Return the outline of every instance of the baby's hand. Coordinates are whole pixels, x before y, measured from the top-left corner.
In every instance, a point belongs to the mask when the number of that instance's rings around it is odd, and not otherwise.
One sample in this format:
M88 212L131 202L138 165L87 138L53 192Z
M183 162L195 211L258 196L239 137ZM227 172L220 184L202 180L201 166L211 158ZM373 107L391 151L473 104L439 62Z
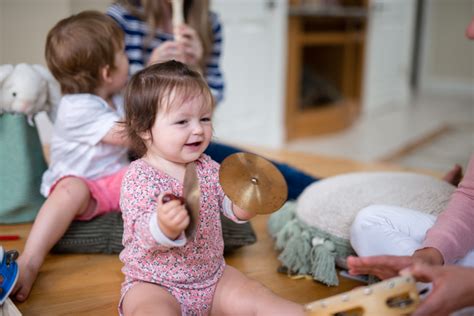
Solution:
M186 229L190 222L190 218L188 213L184 206L184 202L182 198L173 195L168 193L169 194L161 194L158 198L158 204L156 214L159 227L161 230L169 239L174 240L179 237L179 236L184 229Z
M249 220L254 217L256 216L256 214L252 212L245 210L239 207L235 204L234 203L232 204L233 212L238 219L241 220Z

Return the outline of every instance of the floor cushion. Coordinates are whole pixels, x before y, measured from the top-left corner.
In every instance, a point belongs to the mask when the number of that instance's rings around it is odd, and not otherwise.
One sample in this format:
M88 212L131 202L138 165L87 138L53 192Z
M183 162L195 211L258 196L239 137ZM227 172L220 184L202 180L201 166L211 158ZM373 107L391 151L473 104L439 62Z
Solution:
M350 227L357 213L363 208L373 204L381 204L392 205L409 208L436 215L444 209L455 187L449 183L433 177L419 174L404 172L359 172L345 174L323 179L309 186L301 195L296 202L289 202L280 210L271 216L268 223L269 232L275 239L275 247L281 251L279 258L285 268L294 273L312 275L314 279L329 285L338 285L338 280L336 272L336 261L342 261L349 255L354 253L349 241Z

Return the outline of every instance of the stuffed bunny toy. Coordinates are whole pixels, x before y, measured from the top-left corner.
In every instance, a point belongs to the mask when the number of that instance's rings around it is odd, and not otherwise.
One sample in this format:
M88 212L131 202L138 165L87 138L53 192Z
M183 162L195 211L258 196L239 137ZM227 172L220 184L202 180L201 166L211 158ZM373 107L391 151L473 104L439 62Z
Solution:
M29 122L32 123L33 116L42 111L46 111L54 122L55 111L61 97L60 86L45 66L37 64L31 64L21 63L14 66L10 64L0 65L0 113L6 112L13 113L22 113L28 116Z

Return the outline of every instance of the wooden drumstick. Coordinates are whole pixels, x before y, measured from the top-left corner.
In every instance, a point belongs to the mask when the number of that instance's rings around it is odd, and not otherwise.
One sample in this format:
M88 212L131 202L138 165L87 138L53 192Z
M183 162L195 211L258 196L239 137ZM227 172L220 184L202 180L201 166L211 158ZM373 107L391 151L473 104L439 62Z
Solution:
M173 28L175 28L180 25L184 24L184 18L183 1L185 0L172 0L172 22Z
M178 27L183 24L184 24L184 14L183 1L185 0L172 0L172 23L175 41L180 42L181 42L182 38L183 37L175 33L177 27ZM182 58L184 58L184 55L182 55ZM183 53L182 51L181 54Z

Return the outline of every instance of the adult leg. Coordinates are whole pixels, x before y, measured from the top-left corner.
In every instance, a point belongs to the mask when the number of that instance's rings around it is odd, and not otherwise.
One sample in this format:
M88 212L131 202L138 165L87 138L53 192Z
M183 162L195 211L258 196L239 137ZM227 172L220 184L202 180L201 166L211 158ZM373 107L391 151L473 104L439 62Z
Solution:
M219 281L215 292L211 311L211 315L260 315L264 316L269 315L280 315L284 316L289 315L304 315L303 306L280 297L258 282L249 278L239 271L230 266L226 266L223 276Z
M288 199L293 200L297 198L307 186L308 186L319 179L317 179L302 171L283 163L272 161L282 174L287 182L288 188ZM235 153L240 152L246 152L243 150L238 148L223 144L214 142L211 142L205 152L208 155L214 160L220 163L228 156Z
M372 205L361 210L356 217L351 228L351 245L359 256L389 255L412 255L413 252L420 247L425 237L427 230L432 227L436 219L435 216L410 209L386 205Z
M89 189L86 183L81 179L74 177L68 177L59 181L56 186L40 209L29 235L23 252L18 259L18 263L20 271L19 278L14 290L15 298L20 301L24 301L27 297L36 278L38 272L46 256L50 250L63 235L75 217L81 214L90 208L95 208L95 202L91 199Z
M135 316L142 315L164 315L169 316L174 315L176 316L181 315L181 309L177 300L165 289L157 285L143 282L134 286L126 293L122 303L122 310L124 315L131 315Z

